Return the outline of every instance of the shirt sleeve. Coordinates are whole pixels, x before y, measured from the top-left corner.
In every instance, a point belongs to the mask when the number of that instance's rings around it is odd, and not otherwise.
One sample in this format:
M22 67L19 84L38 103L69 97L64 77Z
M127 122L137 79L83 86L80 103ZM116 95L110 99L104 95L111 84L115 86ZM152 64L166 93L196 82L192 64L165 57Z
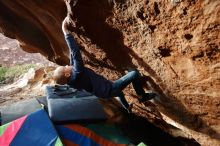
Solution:
M70 34L66 34L65 37L66 42L70 50L70 64L73 65L74 71L77 72L82 72L84 68L84 66L81 54L79 48L76 43L72 35Z

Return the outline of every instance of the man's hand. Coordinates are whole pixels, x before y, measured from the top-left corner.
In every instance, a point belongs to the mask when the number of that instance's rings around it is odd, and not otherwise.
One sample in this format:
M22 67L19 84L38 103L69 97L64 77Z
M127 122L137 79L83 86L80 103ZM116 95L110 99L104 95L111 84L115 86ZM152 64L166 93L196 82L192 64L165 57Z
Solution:
M70 29L71 23L70 19L67 15L67 18L66 16L62 23L62 30L64 34L65 35L66 35L71 33Z

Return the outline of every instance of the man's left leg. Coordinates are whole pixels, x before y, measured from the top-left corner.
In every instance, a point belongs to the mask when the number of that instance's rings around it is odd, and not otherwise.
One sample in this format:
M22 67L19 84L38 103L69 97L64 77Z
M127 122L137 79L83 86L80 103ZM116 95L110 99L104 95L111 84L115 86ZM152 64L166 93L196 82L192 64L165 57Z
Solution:
M144 102L145 101L150 100L157 96L157 94L152 92L151 93L147 93L144 91L141 79L141 77L140 73L136 70L134 71L133 72L134 75L132 76L135 76L134 80L132 80L132 84L137 94L140 98L139 99L140 102Z
M123 92L122 91L126 86L132 82L133 81L129 79L129 76L125 76L127 75L124 76L121 78L115 81L112 85L111 94L110 92L110 97L116 97L117 99L128 112L132 112L129 109L129 105L125 97Z
M124 94L125 93L122 92L118 93L118 95L116 95L116 98L122 105L129 113L131 112L129 106L130 108L130 106L125 98Z

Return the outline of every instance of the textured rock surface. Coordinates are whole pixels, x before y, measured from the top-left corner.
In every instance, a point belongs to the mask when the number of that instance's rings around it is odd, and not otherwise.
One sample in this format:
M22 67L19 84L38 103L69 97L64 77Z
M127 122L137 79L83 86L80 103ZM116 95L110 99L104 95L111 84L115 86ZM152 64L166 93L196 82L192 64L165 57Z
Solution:
M115 79L124 73L128 68L138 68L150 81L150 88L158 92L161 97L156 99L153 104L146 102L147 112L142 113L138 107L143 105L136 106L133 110L170 133L174 132L168 128L160 121L164 120L185 133L185 136L192 137L204 146L220 145L220 35L220 1L216 0L204 0L193 1L169 0L164 1L148 0L79 0L74 7L75 1L66 0L67 10L65 3L60 0L30 1L9 0L0 2L0 24L1 30L5 35L18 40L25 51L32 52L39 52L48 57L48 59L61 64L67 63L68 50L65 44L61 30L61 22L68 12L76 27L73 33L77 41L81 46L84 55L85 63L99 73L110 79ZM127 90L127 95L134 95L133 90Z
M36 97L45 96L45 86L54 84L54 82L52 78L53 70L56 68L54 67L39 67L35 69L33 68L29 69L29 71L22 76L17 79L14 83L10 84L1 84L0 87L0 107L5 106L9 106L13 103L32 98Z

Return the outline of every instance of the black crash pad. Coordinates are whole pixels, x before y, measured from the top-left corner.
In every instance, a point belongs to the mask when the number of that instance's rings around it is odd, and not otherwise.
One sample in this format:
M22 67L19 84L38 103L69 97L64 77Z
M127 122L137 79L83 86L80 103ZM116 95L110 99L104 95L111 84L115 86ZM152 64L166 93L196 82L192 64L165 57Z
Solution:
M2 125L10 122L21 117L36 111L40 109L41 108L42 108L41 104L36 100L38 99L32 98L34 99L30 99L23 101L18 102L11 105L2 107L0 108L1 118L1 123Z
M62 86L60 90L53 86L47 86L46 89L47 98L48 106L48 112L50 117L53 122L61 123L68 122L92 122L106 119L106 115L102 106L97 97L83 90L78 90L71 88L67 88L63 87Z

